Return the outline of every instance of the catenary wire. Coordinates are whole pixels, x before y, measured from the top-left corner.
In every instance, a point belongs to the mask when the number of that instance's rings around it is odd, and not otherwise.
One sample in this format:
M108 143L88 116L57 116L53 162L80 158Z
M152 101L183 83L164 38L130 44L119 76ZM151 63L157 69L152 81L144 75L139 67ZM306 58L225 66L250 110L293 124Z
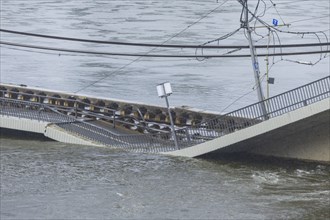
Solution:
M19 47L36 49L52 51L56 51L73 53L77 53L95 55L119 56L143 57L166 58L219 58L223 58L244 57L248 57L252 56L250 54L234 55L178 55L156 54L150 54L150 52L141 54L141 53L136 54L132 53L121 53L101 52L95 51L79 50L60 48L40 46L24 44L14 43L2 41L0 41L0 44ZM315 51L293 52L288 52L274 53L268 55L270 56L280 56L299 55L314 54L325 53L329 53L330 51L330 50L323 50L319 51ZM267 56L267 54L260 54L257 56Z
M163 45L165 44L172 39L176 37L194 25L198 23L209 15L211 14L228 2L230 0L224 0L221 4L202 16L194 22L179 32L173 35L162 43L161 45ZM101 79L96 80L81 88L75 91L74 93L76 93L88 88L105 79L109 77L110 75L111 74L107 74L106 76L99 78ZM116 73L136 62L137 62L143 57L141 56L138 57L132 61L113 71L110 73ZM145 53L145 55L147 55L152 52L160 46L155 46L157 47L153 47L152 49Z
M209 49L226 49L247 48L250 46L246 45L229 45L231 46L225 45L211 46L205 45L207 44L221 40L229 37L238 32L242 28L239 28L234 31L227 34L219 38L212 40L200 45L192 45L160 44L138 43L108 41L92 40L91 39L75 38L66 37L47 35L43 35L25 32L21 32L10 30L0 29L0 32L13 33L21 35L24 35L44 38L48 38L58 40L62 40L82 42L102 44L110 44L128 46L152 47L183 48L189 48L198 49L202 48ZM298 44L276 45L271 45L271 47L308 47L319 46L312 43L310 44ZM256 48L267 48L267 45L255 45ZM329 43L322 43L322 46L330 45Z

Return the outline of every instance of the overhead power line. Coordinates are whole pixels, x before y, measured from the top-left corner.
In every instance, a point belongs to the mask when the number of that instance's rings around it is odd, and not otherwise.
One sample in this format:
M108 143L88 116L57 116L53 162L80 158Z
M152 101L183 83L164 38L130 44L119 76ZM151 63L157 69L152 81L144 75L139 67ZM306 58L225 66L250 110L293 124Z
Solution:
M0 44L18 47L28 48L41 50L54 51L71 53L75 53L95 55L119 56L142 57L166 58L231 58L248 57L252 56L250 54L232 55L173 55L161 54L157 54L143 53L145 54L137 53L139 54L131 53L124 53L104 52L94 51L80 50L60 48L40 46L8 42L4 41L0 41ZM322 54L329 53L330 51L330 50L321 50L323 51L318 50L318 51L293 52L288 52L259 54L257 55L260 56L282 56L297 55L318 54Z
M326 15L328 16L313 17L308 18L304 19L297 20L289 22L290 24L300 22L313 20L325 18L329 18L330 16L330 15Z
M276 26L273 26L269 24L261 19L256 14L252 12L248 9L247 9L249 13L255 19L266 27L270 29L272 29L276 31L281 33L292 34L297 34L301 35L310 34L323 34L326 38L328 44L328 38L324 32L322 31L298 31L300 32L294 31L286 31L278 29ZM238 1L243 7L245 10L246 6L243 4L242 4L242 0L238 0Z
M88 39L78 38L65 37L61 36L47 35L33 33L16 31L13 30L3 29L0 28L0 32L22 35L35 37L52 39L56 40L60 40L80 42L90 43L103 44L119 45L126 46L150 47L175 48L182 48L205 49L238 49L236 48L244 49L250 47L247 45L217 45L213 46L207 45L187 45L181 44L183 45L173 44L162 44L140 43L121 42L115 41L105 41ZM292 44L272 45L256 45L255 48L275 48L296 47L305 47L326 46L330 45L329 41L325 43ZM219 39L213 40L218 41ZM209 43L211 42L206 42Z
M163 41L161 45L164 45L169 41L178 36L193 26L197 24L202 20L206 18L211 14L220 8L230 0L224 0L221 4L216 7L202 16L198 19L180 31L168 38L167 40ZM90 83L75 91L75 93L79 92L92 86L93 86L99 82L100 82L110 76L110 74L107 74L107 75L96 80ZM138 57L132 61L117 69L111 72L111 74L117 73L120 71L121 71L128 66L138 61L143 58L141 57L142 56ZM148 54L152 52L159 47L153 47L148 51L144 54Z

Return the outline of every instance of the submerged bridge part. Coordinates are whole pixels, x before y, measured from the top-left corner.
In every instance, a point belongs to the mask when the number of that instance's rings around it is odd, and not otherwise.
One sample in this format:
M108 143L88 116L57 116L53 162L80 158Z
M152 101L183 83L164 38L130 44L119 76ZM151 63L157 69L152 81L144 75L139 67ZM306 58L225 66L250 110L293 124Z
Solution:
M205 155L215 157L220 154L227 153L245 153L276 157L301 159L305 160L330 162L330 99L328 98L323 100L271 119L255 125L232 133L201 144L180 150L166 153L172 155L177 156L196 157Z
M10 129L41 133L48 137L61 142L118 148L135 152L162 153L178 156L196 157L204 155L216 155L225 152L244 152L272 156L330 162L330 143L329 139L330 113L330 77L326 77L316 81L224 115L185 108L171 108L171 114L175 121L175 131L178 141L179 149L175 147L174 140L170 131L169 116L166 109L156 106L88 96L82 96L55 91L16 85L0 84L0 127ZM262 106L266 106L266 113L262 110Z

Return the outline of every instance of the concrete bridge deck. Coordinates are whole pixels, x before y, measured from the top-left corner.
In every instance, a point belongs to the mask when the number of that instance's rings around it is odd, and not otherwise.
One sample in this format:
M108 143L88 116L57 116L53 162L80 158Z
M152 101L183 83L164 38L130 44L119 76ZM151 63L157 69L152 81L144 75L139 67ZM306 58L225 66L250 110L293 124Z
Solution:
M139 105L131 107L130 111L126 112L100 104L104 100L94 100L94 103L79 100L75 97L68 98L56 97L53 92L32 91L25 87L20 92L19 87L0 85L0 127L5 128L40 133L57 141L88 145L106 146L141 152L148 152L163 153L178 156L195 157L208 154L216 155L225 152L246 152L263 155L330 162L329 126L330 92L330 76L319 80L263 101L267 107L267 115L262 114L260 102L224 115L205 115L198 117L192 112L180 112L181 115L193 115L201 122L193 121L188 117L184 124L177 122L175 132L178 139L179 149L175 147L174 141L165 117L159 117L160 121L150 118L147 111L140 112L144 106Z
M216 154L239 152L243 152L268 156L272 156L286 158L291 158L315 161L319 161L330 162L330 99L328 98L323 100L293 111L252 126L198 145L180 150L164 153L175 156L196 157L208 154L213 154L216 158Z

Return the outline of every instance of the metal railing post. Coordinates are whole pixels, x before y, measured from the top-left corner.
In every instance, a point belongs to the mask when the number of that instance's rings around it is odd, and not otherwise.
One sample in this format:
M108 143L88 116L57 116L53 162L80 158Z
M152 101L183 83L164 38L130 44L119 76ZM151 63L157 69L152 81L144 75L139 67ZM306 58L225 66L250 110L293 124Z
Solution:
M112 113L113 111L113 128L116 128L115 119L115 111L113 109Z
M75 119L77 119L77 101L74 102L75 110Z
M186 126L185 130L188 142L191 143L191 139L188 128Z

